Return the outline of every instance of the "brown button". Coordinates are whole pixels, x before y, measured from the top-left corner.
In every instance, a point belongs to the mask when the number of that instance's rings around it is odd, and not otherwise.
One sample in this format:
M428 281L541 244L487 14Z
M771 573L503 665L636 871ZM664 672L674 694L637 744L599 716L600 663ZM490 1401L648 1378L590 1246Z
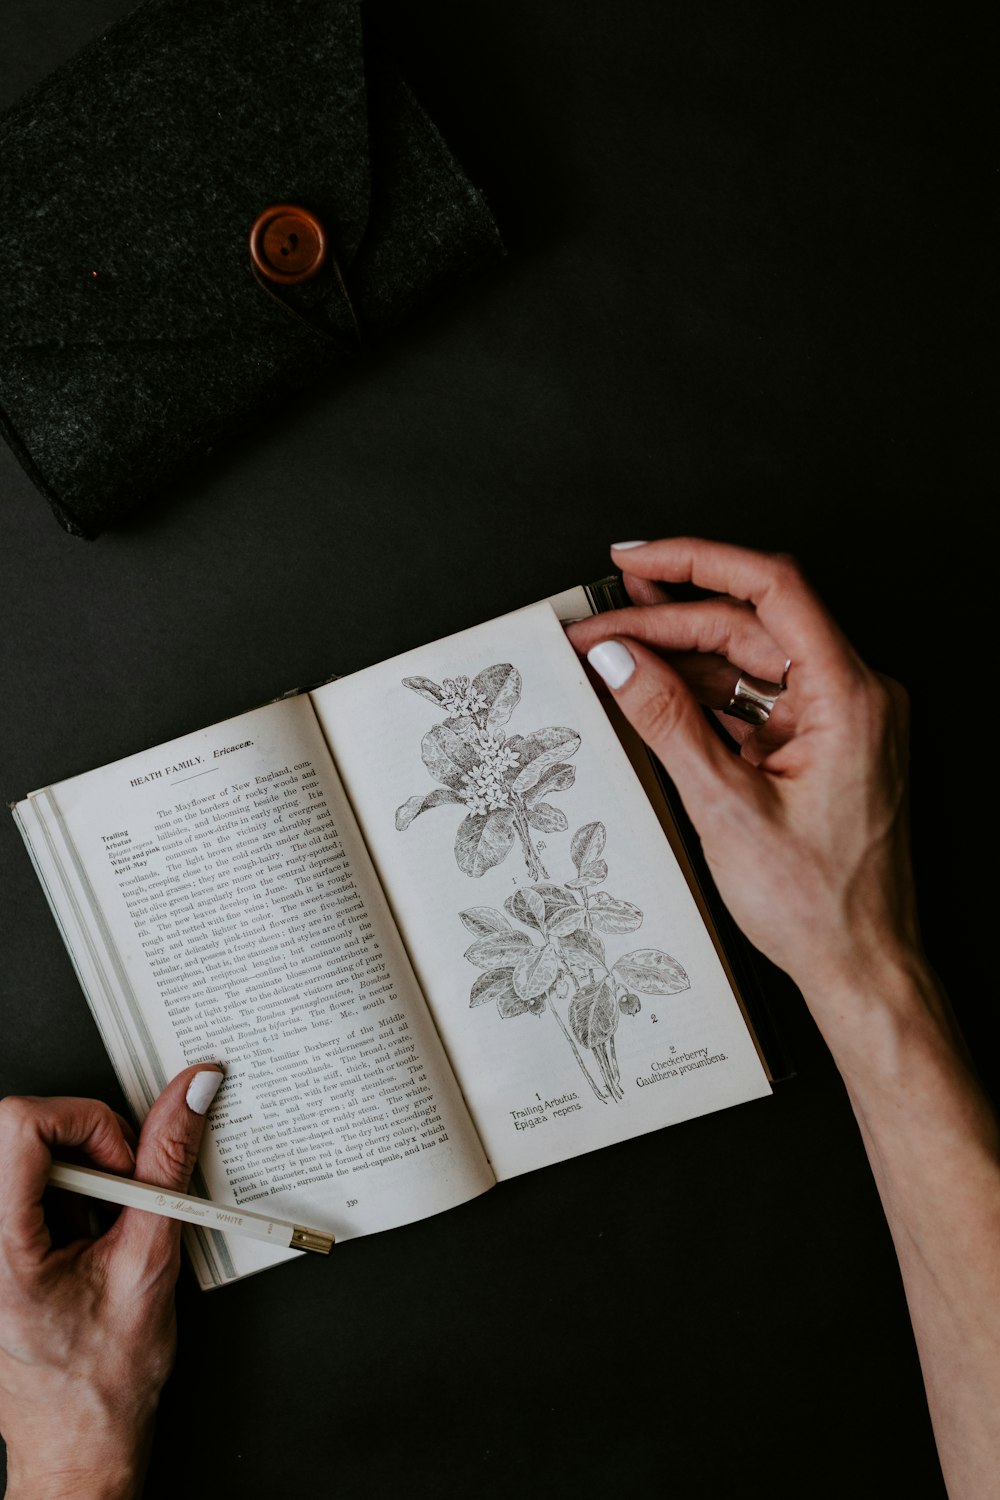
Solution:
M308 210L292 204L279 204L267 208L254 223L250 237L250 251L253 262L259 272L273 283L288 285L304 282L316 275L325 261L327 250L326 237L320 221Z

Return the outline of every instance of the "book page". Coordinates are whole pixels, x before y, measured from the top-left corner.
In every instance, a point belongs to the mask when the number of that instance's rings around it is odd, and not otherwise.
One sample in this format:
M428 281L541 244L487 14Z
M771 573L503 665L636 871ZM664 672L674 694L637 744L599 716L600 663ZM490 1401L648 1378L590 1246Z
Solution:
M312 699L488 1156L499 1179L770 1092L752 1040L695 901L640 783L550 605L543 602L316 689Z
M17 811L108 1049L140 1118L172 1075L190 1062L219 1060L227 1075L211 1113L196 1191L332 1232L341 1239L408 1222L464 1200L494 1183L307 697L282 701L33 794ZM231 1235L193 1231L191 1242L202 1284L218 1283L292 1255Z

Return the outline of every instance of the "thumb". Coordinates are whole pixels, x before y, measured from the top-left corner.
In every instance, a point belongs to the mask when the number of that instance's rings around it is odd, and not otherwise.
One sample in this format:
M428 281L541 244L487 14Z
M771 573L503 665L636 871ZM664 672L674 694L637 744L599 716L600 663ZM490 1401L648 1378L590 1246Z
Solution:
M745 779L746 769L720 742L682 678L660 657L632 640L609 639L594 646L587 653L588 661L609 688L622 711L666 769L697 829L717 806L721 793L739 790Z
M198 1064L184 1070L162 1091L142 1125L136 1150L135 1179L177 1191L187 1191L202 1140L207 1112L225 1076L219 1064ZM141 1270L176 1269L179 1253L180 1225L175 1221L134 1208L125 1209L116 1224L121 1254Z

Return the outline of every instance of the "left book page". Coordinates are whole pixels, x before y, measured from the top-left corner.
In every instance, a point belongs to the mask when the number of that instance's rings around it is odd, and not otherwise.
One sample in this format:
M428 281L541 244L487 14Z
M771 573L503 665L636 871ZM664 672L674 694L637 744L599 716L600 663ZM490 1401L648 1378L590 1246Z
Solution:
M125 1093L140 1120L170 1077L190 1062L219 1060L227 1076L211 1113L194 1191L328 1230L342 1239L393 1227L460 1203L493 1185L495 1181L459 1091L307 696L284 700L31 794L14 811ZM184 1231L201 1286L219 1285L299 1254L197 1227Z

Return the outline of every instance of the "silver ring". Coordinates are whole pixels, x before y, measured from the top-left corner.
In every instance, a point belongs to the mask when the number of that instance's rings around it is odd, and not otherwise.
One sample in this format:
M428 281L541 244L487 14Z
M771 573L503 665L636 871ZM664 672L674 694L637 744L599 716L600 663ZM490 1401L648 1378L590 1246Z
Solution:
M766 723L778 698L785 689L784 680L779 683L768 681L743 673L738 678L725 712L757 727ZM790 662L784 671L786 677Z

